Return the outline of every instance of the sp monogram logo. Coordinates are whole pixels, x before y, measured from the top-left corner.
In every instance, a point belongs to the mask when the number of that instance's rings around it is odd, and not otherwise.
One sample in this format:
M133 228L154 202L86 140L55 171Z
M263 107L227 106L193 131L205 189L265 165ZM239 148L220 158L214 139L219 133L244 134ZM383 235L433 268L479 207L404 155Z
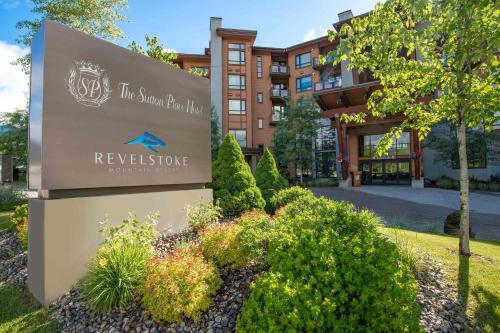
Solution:
M74 65L70 68L68 80L66 81L68 90L78 103L92 107L99 107L104 103L110 99L110 86L109 79L105 72L105 70L89 62L81 61L77 62L75 61Z

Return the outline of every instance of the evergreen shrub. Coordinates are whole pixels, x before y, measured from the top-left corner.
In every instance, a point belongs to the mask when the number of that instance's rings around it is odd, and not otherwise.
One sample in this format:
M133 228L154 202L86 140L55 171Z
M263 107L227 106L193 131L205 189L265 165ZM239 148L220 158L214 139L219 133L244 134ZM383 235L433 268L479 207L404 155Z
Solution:
M252 174L250 168L245 159L240 147L232 134L227 134L219 149L217 158L213 164L213 179L211 186L214 191L214 199L219 202L221 208L225 216L238 214L246 210L259 209L264 209L265 202Z
M257 165L254 175L255 177L256 183L259 188L266 203L265 207L267 212L271 212L271 205L270 200L273 195L278 191L288 186L288 182L285 178L281 176L277 168L275 160L273 156L270 151L266 148L262 157Z
M292 187L280 190L270 199L270 213L273 213L280 208L285 206L290 203L300 198L307 197L314 197L314 195L309 189L303 188L299 186L292 186Z

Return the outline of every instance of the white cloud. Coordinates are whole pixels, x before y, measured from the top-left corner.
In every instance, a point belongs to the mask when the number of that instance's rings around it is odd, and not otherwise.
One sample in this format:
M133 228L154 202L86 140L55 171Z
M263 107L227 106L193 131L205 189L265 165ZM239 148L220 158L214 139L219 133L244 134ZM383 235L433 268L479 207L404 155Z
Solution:
M325 36L327 32L327 29L323 28L315 29L317 28L311 28L304 34L303 38L303 42L305 42L313 39L318 38L322 36Z
M4 8L5 9L11 9L15 8L19 5L20 1L16 0L0 0L0 6Z
M13 111L19 108L25 108L27 105L29 89L29 77L22 70L22 66L15 66L11 64L16 59L28 53L28 48L22 48L16 45L10 44L0 40L0 112L8 112Z
M162 49L166 52L170 52L179 53L174 49L166 48Z

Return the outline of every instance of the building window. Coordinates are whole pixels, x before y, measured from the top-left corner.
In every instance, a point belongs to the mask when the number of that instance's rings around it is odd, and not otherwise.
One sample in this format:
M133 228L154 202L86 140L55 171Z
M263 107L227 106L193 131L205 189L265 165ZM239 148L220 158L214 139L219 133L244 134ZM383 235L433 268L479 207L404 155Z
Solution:
M260 79L262 78L262 58L261 56L257 56L256 58L257 64L257 78Z
M244 90L245 88L245 76L243 75L238 75L230 74L228 77L229 89L233 89Z
M229 108L228 106L229 112L229 114L238 115L242 115L246 113L246 102L245 100L235 99L230 99L228 100Z
M228 48L228 63L230 64L234 64L238 65L245 64L245 44L241 43L229 43Z
M285 106L283 105L274 105L273 104L272 109L273 114L274 112L282 114L284 113Z
M258 103L263 103L263 94L262 92L258 92L257 95L257 99Z
M383 134L379 134L375 135L359 136L359 156L364 157L374 157L375 155L376 148L383 136ZM409 156L410 152L410 137L409 132L402 132L399 139L395 139L392 145L387 152L386 156Z
M262 118L258 118L258 127L259 129L263 129L264 127L264 119Z
M297 93L298 93L310 90L312 89L312 76L310 75L306 76L304 76L296 79L296 89Z
M241 148L246 147L246 130L234 130L230 129L229 132L230 133L233 135L240 146Z
M466 144L468 167L470 169L482 169L487 167L487 139L484 132L477 130L467 130L466 139ZM456 128L452 126L450 135L453 139L451 144L453 148L451 156L451 164L453 169L459 169L458 140L456 136Z
M297 69L306 67L311 65L311 55L308 51L308 53L306 53L298 55L295 56L295 66Z

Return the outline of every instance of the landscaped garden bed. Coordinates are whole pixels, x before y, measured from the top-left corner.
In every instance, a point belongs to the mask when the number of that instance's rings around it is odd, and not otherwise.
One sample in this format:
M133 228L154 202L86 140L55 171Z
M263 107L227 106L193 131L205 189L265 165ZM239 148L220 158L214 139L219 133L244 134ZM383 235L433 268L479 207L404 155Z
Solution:
M397 237L388 237L381 232L379 218L371 212L357 210L353 205L315 197L311 191L300 187L286 188L278 173L274 172L275 164L269 153L265 161L267 167L254 179L234 138L229 137L221 147L213 181L214 196L222 204L199 202L195 207L187 206L188 229L178 234L158 234L156 230L157 214L153 213L140 220L132 213L118 226L102 225L105 242L90 261L88 275L72 290L49 306L50 314L64 332L342 332L374 331L379 332L460 332L469 330L470 324L442 267L433 260L412 251ZM25 287L26 279L26 253L19 244L18 229L0 235L2 280ZM23 218L14 214L12 223Z

